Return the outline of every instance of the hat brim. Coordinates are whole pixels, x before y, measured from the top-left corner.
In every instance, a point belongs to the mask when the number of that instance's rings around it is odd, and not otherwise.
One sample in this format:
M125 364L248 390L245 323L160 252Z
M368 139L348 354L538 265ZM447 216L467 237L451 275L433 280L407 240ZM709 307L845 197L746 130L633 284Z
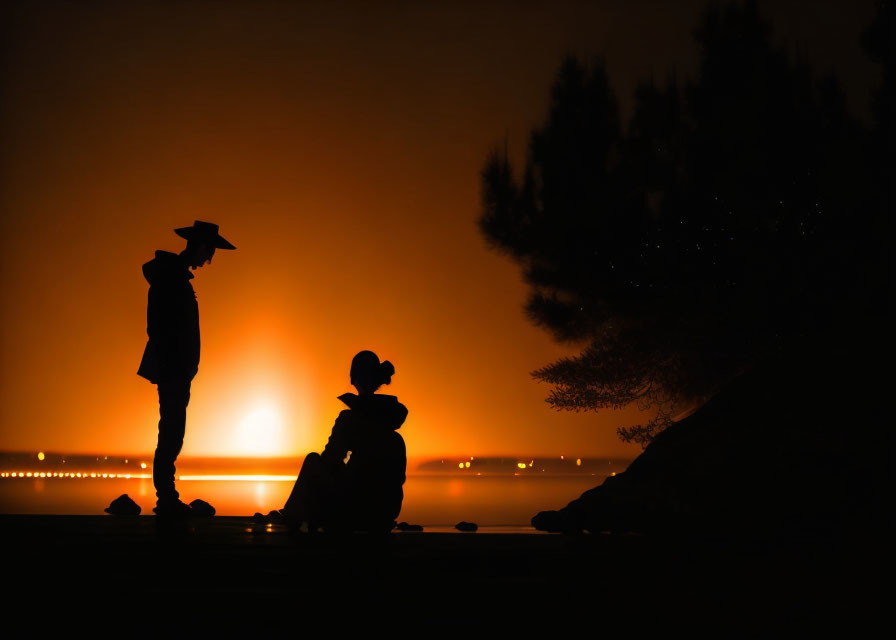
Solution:
M188 240L194 239L207 242L218 249L234 250L236 247L228 241L218 234L211 235L197 230L195 227L185 227L183 228L178 228L174 230L176 234Z

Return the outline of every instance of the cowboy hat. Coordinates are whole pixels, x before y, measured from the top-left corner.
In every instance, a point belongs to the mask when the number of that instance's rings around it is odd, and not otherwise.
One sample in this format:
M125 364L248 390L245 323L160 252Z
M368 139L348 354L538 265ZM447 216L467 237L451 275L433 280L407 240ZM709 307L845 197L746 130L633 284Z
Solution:
M176 234L188 240L194 240L207 243L216 248L232 250L237 248L218 234L219 228L217 224L196 220L191 227L178 228L174 230Z

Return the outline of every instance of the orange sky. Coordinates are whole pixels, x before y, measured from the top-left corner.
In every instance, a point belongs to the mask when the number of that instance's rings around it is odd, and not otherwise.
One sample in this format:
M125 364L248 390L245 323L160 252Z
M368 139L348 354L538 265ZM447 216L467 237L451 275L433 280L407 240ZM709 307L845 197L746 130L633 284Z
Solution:
M145 342L146 285L139 268L158 249L179 251L184 244L171 230L197 219L214 221L239 250L222 252L195 276L202 330L202 358L188 414L184 455L293 455L323 446L348 385L348 364L357 350L372 349L398 369L390 388L411 410L403 432L411 455L549 454L635 456L640 448L619 443L614 427L637 420L636 412L561 415L543 403L548 390L527 373L570 351L527 323L520 310L526 291L515 265L487 250L477 230L479 171L490 147L508 137L511 154L521 156L529 129L543 117L552 76L564 53L603 54L625 106L636 77L694 65L690 33L703 2L675 3L496 3L481 11L472 3L385 3L372 12L350 4L202 3L69 7L40 2L4 7L0 169L0 448L84 452L142 452L154 448L158 415L156 388L135 374ZM797 10L779 9L779 23L826 66L841 71L867 67L855 39L871 15L871 2L845 19L832 2L812 18L844 41L834 46L821 32L807 31Z

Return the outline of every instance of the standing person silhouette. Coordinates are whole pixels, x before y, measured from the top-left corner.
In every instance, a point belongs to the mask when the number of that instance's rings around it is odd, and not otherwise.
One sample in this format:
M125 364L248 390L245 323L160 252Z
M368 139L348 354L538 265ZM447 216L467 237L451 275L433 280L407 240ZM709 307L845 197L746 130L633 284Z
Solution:
M306 456L294 487L281 514L291 526L300 526L304 521L311 532L320 526L329 531L350 531L387 532L391 530L401 508L406 471L406 450L403 438L397 431L405 421L408 410L395 396L374 393L382 384L390 384L396 368L388 361L381 362L373 351L360 351L352 360L349 379L359 394L346 393L338 397L348 408L339 413L326 446L321 454L310 453Z
M175 487L175 461L182 448L185 431L186 409L190 396L191 383L198 370L200 351L199 317L196 296L190 281L194 276L190 271L211 262L216 249L236 249L233 245L218 234L219 225L195 220L193 226L175 229L175 233L187 240L186 248L179 254L156 250L155 258L143 265L143 275L149 283L147 314L148 341L137 373L158 387L160 415L158 441L153 464L153 481L157 496L157 505L154 511L160 516L189 516L192 508L181 501Z

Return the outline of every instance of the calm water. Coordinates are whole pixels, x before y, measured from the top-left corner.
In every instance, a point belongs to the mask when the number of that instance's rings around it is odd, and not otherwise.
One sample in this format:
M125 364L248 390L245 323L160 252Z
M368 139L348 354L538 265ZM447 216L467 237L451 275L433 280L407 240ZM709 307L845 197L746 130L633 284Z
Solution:
M586 490L601 483L604 478L600 476L474 476L410 475L405 485L405 499L399 520L426 525L452 525L461 520L473 521L483 525L528 525L531 517L540 510L560 508ZM101 514L109 502L125 492L143 508L143 514L149 514L156 501L151 479L53 478L1 478L0 483L0 514ZM178 489L184 502L200 497L214 505L220 515L248 515L282 507L292 487L292 481L178 480Z

